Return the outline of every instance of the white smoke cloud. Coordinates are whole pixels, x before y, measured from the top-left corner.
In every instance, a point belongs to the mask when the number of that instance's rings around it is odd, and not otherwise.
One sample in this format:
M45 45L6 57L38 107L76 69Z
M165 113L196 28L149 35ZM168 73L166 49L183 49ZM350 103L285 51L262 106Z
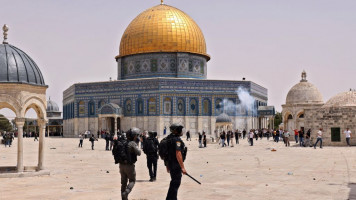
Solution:
M236 103L228 99L224 99L220 104L220 110L229 115L234 115L235 113L243 115L248 114L246 113L247 111L250 116L251 114L255 116L257 114L257 110L255 108L255 99L246 88L240 87L236 90L236 91L239 101L240 102ZM241 130L247 128L247 121L242 119L237 122L236 127L237 128Z

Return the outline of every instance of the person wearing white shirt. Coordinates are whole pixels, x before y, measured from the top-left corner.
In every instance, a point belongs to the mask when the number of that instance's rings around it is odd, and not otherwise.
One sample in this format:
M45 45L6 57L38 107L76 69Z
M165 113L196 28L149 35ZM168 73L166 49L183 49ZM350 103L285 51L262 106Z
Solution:
M348 146L352 146L350 144L351 132L348 127L345 132L344 130L345 138L346 136L346 141Z
M250 130L249 137L250 142L250 146L253 146L253 140L254 134L253 130Z
M285 146L287 146L285 147L290 146L289 137L290 137L290 133L286 130L285 129L283 135L284 133Z
M314 149L316 149L316 146L320 140L320 148L322 148L322 134L323 136L322 130L323 130L321 127L317 133L317 140L315 144L314 145Z

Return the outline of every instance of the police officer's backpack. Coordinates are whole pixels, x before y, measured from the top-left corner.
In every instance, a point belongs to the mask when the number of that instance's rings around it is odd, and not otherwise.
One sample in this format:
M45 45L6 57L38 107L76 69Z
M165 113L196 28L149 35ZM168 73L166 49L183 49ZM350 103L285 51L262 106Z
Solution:
M159 155L162 160L167 160L169 155L169 146L171 145L172 141L170 137L168 136L166 137L160 141L158 151Z
M127 140L122 139L120 140L115 140L113 148L112 153L114 157L115 163L116 164L120 163L121 164L128 164L132 163L130 154L128 151L128 144Z

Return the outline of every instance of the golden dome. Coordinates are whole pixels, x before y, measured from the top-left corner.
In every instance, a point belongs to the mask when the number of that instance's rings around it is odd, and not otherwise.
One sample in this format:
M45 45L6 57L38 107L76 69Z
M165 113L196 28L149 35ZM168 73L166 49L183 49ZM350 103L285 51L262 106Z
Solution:
M118 58L129 55L158 52L185 52L204 55L209 61L210 57L206 52L206 45L204 36L201 30L194 20L182 11L174 7L163 4L148 9L137 16L130 24L125 31L121 39L120 48L120 55L115 57Z

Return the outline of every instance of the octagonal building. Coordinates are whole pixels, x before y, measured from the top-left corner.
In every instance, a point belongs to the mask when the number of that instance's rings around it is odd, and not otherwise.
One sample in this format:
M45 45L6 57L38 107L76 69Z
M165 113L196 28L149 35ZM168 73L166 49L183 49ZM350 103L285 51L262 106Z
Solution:
M82 83L74 84L63 92L63 99L64 135L68 137L75 136L87 130L96 133L102 130L108 130L114 133L116 129L127 130L134 126L144 130L152 130L162 134L165 127L169 127L171 123L180 123L194 135L204 130L208 135L214 133L216 117L224 112L223 100L226 99L237 105L240 101L236 91L239 87L246 89L255 100L253 108L249 109L238 109L226 111L231 118L235 128L267 128L267 120L258 116L257 112L258 106L267 106L267 89L251 81L207 80L208 69L207 64L210 59L207 49L205 39L202 31L194 20L181 10L165 4L161 4L148 9L137 16L127 27L121 39L119 54L115 58L117 65L117 80L104 82Z

